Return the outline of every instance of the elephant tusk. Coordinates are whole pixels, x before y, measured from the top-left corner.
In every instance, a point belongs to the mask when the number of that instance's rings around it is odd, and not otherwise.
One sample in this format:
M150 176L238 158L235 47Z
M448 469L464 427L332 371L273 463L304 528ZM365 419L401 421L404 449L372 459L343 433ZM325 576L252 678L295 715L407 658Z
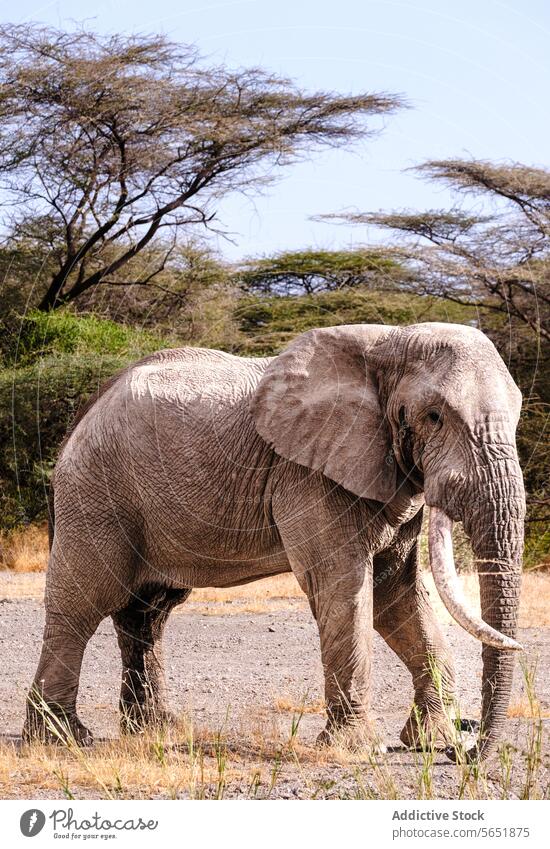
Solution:
M468 632L487 645L506 650L522 650L522 646L512 638L506 636L493 628L470 611L457 574L453 556L452 533L453 522L443 511L435 507L430 507L428 539L430 564L437 590L445 606L452 617Z

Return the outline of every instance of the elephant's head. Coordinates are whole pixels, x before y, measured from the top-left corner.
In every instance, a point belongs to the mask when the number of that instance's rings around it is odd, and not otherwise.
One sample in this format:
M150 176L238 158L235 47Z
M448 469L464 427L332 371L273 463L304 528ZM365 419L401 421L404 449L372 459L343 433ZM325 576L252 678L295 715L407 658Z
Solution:
M269 365L254 397L253 410L258 431L281 456L323 473L356 495L391 505L422 491L430 511L429 545L431 566L439 592L450 613L467 630L483 642L482 737L472 755L487 755L498 738L508 705L512 681L514 650L521 648L515 640L518 614L524 510L524 489L515 446L515 433L521 406L521 395L492 343L477 329L451 324L427 323L399 329L371 324L318 329L303 334ZM468 608L456 576L450 534L453 521L462 521L471 542L478 566L481 595L482 620Z

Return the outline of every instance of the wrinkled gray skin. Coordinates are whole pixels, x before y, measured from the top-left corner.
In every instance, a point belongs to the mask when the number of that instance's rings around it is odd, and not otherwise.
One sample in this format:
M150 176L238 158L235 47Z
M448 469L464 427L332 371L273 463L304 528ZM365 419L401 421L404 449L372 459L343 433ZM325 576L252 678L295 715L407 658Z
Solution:
M453 699L453 665L419 574L417 552L424 500L464 524L479 562L483 620L513 638L517 622L525 494L514 439L522 398L493 345L479 330L455 325L427 323L404 328L358 325L308 331L275 359L246 359L200 348L162 351L141 361L110 381L80 418L57 460L54 487L55 525L47 580L45 641L29 702L39 693L57 716L69 721L73 734L85 745L92 737L76 716L76 699L83 649L103 618L113 616L123 660L121 706L123 726L133 728L166 718L160 641L168 613L196 587L229 586L292 570L310 602L320 633L328 719L323 739L370 740L369 701L373 625L410 670L423 729L442 745L450 739L441 696L430 672L435 662L442 675L444 703ZM488 754L502 731L512 683L513 653L483 645L482 755ZM39 713L29 704L25 735L48 734ZM401 734L409 746L418 742L418 728L412 713Z

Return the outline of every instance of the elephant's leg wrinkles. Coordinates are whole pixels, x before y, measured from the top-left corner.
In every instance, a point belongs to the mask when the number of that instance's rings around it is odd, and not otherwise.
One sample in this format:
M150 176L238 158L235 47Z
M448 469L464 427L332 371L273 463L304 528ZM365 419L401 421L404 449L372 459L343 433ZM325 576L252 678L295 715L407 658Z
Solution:
M325 696L327 712L327 724L319 739L319 743L343 743L347 745L360 746L374 742L375 734L370 718L370 698L372 643L372 563L352 564L347 574L339 575L328 569L329 577L315 583L315 589L309 588L310 598L320 632L321 655L325 677Z
M112 616L122 657L122 680L120 697L121 729L130 732L140 731L145 725L171 721L172 717L165 704L165 685L162 652L162 636L170 613L175 606L185 601L192 589L171 589L149 586L137 592L129 605Z
M273 513L285 551L297 580L307 596L319 629L322 662L324 671L327 723L318 743L333 743L357 748L378 743L370 715L370 693L373 631L372 612L373 603L371 538L386 527L383 520L374 518L369 507L341 489L295 466L295 475L279 483L273 503Z
M453 665L444 636L434 614L418 568L417 547L416 541L403 563L398 553L384 553L375 559L374 600L374 626L412 674L414 690L414 707L400 735L403 744L415 748L422 744L447 746L453 740L453 730L450 714L454 698L455 681Z
M76 702L83 655L88 641L103 618L101 614L82 616L76 612L47 610L42 650L34 681L27 699L27 715L22 737L27 740L37 738L47 742L61 742L68 737L73 737L80 745L90 745L93 740L91 733L79 720L76 710Z
M358 747L374 742L375 735L370 716L370 689L372 646L372 563L351 563L347 571L341 572L334 565L324 562L321 567L311 568L296 567L295 573L300 584L306 593L319 628L322 661L325 679L325 698L327 713L327 724L317 741L321 744L342 744L347 746Z
M118 539L113 532L103 537L99 528L97 537L105 540L100 548L89 527L77 528L75 521L56 528L48 568L45 599L46 619L41 657L27 701L27 718L24 729L25 738L37 737L53 742L60 742L69 735L82 745L90 745L93 740L92 735L78 719L76 706L82 661L86 646L102 620L128 603L131 569L135 554L125 538ZM112 571L115 563L118 572Z

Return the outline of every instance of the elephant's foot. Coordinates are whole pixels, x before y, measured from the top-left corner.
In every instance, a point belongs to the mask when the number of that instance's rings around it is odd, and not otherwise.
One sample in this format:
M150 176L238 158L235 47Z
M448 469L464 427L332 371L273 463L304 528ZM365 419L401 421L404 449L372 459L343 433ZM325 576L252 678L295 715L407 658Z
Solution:
M414 707L400 734L400 740L407 748L415 750L432 749L445 750L456 741L456 728L452 718L442 711L431 711L422 707Z
M369 751L369 753L386 753L386 748L378 736L373 724L370 720L362 718L351 718L344 722L335 722L329 719L326 726L317 738L316 745L320 747L329 747L345 749L352 752Z
M163 706L159 705L152 706L147 704L142 704L134 702L129 703L128 702L120 704L120 725L122 733L129 734L140 734L151 728L158 728L173 727L177 725L178 721L177 716Z
M22 734L23 741L28 743L35 742L40 742L48 744L67 745L76 744L82 747L92 746L93 736L89 730L79 719L75 711L64 709L57 705L53 706L45 705L39 708L29 707L27 711L27 715Z

